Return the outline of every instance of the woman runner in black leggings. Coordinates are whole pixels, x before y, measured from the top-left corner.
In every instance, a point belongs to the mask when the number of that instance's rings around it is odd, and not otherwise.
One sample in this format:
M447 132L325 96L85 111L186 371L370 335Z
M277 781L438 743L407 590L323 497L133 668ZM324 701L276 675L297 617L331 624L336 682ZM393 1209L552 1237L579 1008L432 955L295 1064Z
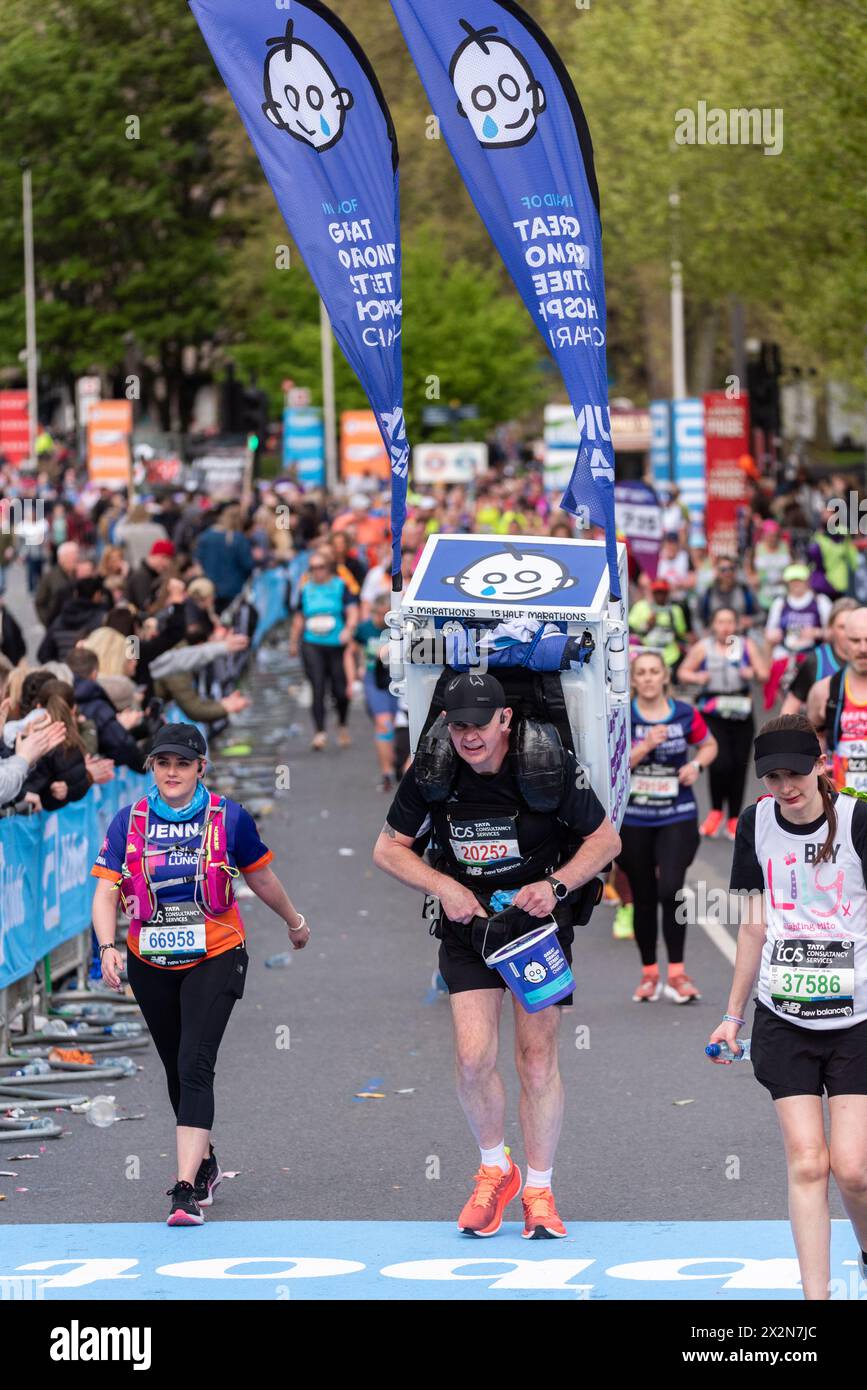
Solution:
M240 872L254 893L286 922L293 948L303 949L310 932L270 867L271 853L261 841L251 815L237 803L211 795L203 783L206 743L196 726L172 724L158 731L146 763L157 786L133 805L122 808L113 819L92 872L98 879L93 906L93 923L99 945L103 977L110 987L119 991L122 960L115 946L117 908L121 899L130 915L127 976L165 1069L169 1096L176 1117L178 1168L168 1225L202 1225L201 1207L210 1205L222 1175L210 1141L214 1112L214 1072L218 1048L236 1000L242 997L248 960L243 922L230 885Z
M718 755L709 773L711 810L699 828L704 836L716 836L725 819L727 838L734 839L741 809L755 730L751 680L767 680L767 665L752 638L737 635L737 614L730 608L718 608L712 617L710 634L692 647L681 665L678 678L683 685L692 684L701 687L696 704L718 746Z
M314 552L309 563L308 573L300 591L298 612L294 615L290 638L290 655L296 657L300 649L305 672L312 688L312 714L315 731L311 746L315 752L326 748L325 713L326 688L330 688L338 719L338 745L347 748L351 741L346 725L350 706L344 656L358 623L358 605L342 577L336 573L333 553L323 548Z
M634 900L634 932L642 962L642 978L632 997L634 1002L655 1002L663 991L656 957L660 913L669 966L664 992L675 1003L681 1004L702 997L684 969L685 925L678 911L678 895L699 844L696 801L691 786L716 755L716 745L698 712L686 702L669 698L669 674L660 652L639 650L632 660L632 717L631 790L621 831L622 849L617 861L629 880ZM687 749L697 747L696 756L690 760Z

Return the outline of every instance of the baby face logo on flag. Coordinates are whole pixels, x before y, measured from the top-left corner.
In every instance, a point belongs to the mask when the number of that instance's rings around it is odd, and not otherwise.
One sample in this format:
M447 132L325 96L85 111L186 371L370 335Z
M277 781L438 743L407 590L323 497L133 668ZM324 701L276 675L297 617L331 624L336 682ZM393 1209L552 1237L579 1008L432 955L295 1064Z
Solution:
M265 61L264 82L266 100L261 108L274 125L321 153L333 147L343 134L347 112L354 106L354 97L348 89L340 87L324 59L311 46L294 37L294 20L288 19L284 36L268 39L269 51Z
M477 30L466 19L459 22L468 35L452 57L449 74L459 99L458 113L468 119L480 143L488 148L510 148L527 143L536 132L537 118L546 108L546 97L542 86L536 79L526 58L491 25Z

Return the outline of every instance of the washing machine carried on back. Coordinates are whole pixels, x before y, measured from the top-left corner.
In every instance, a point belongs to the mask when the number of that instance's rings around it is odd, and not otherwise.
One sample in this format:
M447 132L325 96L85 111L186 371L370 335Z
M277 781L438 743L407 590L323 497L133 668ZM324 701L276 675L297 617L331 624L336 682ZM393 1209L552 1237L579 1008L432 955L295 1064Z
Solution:
M406 704L412 751L440 713L439 696L453 670L488 669L500 680L515 714L554 723L565 747L572 749L613 824L619 828L629 791L630 720L629 715L628 631L624 604L610 602L608 567L604 542L537 537L438 534L429 538L409 585L389 615L392 689ZM621 594L627 594L626 546L617 545Z

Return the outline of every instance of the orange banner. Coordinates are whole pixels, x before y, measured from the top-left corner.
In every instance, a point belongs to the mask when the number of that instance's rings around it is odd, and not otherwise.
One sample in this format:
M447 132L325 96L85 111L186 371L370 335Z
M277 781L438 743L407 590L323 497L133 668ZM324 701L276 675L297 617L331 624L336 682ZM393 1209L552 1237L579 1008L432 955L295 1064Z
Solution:
M388 479L392 473L389 460L373 410L345 411L341 415L341 476L345 478L365 475Z
M130 479L130 439L132 431L132 402L125 400L93 402L89 411L87 427L87 444L88 472L90 480L102 486L127 486Z

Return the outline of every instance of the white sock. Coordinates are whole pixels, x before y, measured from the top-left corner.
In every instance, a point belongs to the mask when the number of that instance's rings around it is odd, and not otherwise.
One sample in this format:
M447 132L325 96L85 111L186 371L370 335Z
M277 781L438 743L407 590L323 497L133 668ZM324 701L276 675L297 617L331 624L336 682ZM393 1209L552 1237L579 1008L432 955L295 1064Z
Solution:
M507 1173L510 1167L510 1161L506 1153L504 1141L501 1141L498 1145L490 1149L480 1148L481 1158L482 1164L486 1166L499 1166L502 1172Z
M544 1171L538 1170L528 1166L526 1174L526 1178L525 1187L534 1188L549 1188L551 1184L553 1168Z

